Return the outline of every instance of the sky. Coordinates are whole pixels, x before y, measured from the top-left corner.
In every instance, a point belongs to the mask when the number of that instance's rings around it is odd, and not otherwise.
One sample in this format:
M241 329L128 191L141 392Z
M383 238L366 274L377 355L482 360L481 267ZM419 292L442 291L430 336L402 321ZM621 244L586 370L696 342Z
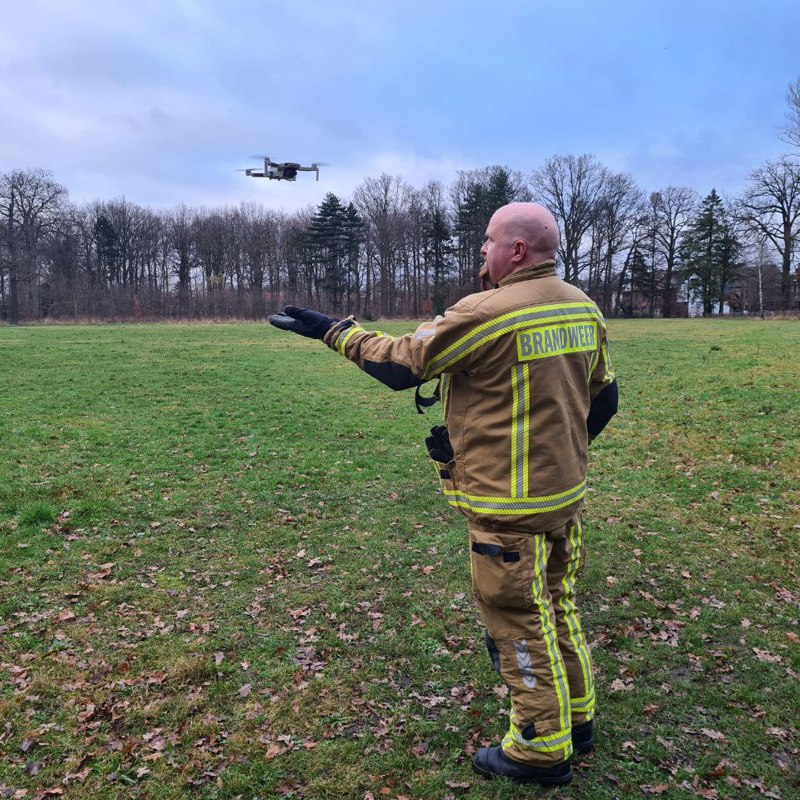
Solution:
M743 189L752 170L788 151L779 134L786 115L786 87L800 75L800 2L796 0L506 0L260 0L10 0L4 4L0 36L0 173L27 168L48 169L76 203L122 198L150 208L217 207L255 201L286 212L314 206L330 191L347 201L361 182L388 172L420 188L433 179L450 186L459 172L499 164L529 175L553 155L591 153L607 168L630 173L647 193L672 185L733 195ZM259 166L258 154L278 161L323 162L318 183L313 173L301 173L295 183L248 178L236 169Z

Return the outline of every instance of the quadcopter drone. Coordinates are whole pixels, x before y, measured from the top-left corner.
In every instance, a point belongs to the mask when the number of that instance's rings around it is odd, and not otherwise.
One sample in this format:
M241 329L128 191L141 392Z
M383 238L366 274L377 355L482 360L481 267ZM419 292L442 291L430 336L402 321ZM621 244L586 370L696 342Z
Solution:
M316 173L316 180L319 180L319 163L313 163L309 166L302 166L301 164L293 162L284 162L278 163L271 161L268 156L259 156L256 158L263 158L264 168L247 168L243 170L248 177L265 178L272 180L280 180L295 181L299 171L308 171Z

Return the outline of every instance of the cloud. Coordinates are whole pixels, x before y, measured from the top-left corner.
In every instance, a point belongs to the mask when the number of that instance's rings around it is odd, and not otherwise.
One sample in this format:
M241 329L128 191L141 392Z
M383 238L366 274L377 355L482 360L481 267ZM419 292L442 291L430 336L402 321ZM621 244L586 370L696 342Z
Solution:
M31 0L6 8L0 33L0 136L0 172L29 165L50 169L76 200L122 195L142 204L164 205L232 202L238 197L298 207L319 202L327 189L347 198L363 179L387 171L418 187L433 179L449 183L458 171L498 163L529 173L553 154L590 152L615 169L629 170L643 183L681 182L703 191L709 180L733 185L777 150L785 87L797 74L794 32L800 24L800 4L778 0L772 15L783 15L780 30L760 8L735 0L723 17L686 0L648 6L624 0L610 8L571 0L556 4L529 4L500 0L489 9L477 0L425 4L420 0L375 3L272 0L115 0ZM246 157L258 154L289 160L332 162L317 184L302 175L294 185L249 181L233 169L253 164Z

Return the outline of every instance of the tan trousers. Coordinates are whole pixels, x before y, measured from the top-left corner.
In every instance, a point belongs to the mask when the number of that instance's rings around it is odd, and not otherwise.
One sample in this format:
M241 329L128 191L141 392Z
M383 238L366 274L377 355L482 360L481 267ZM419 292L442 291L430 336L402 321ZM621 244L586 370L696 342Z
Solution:
M547 766L562 762L572 755L571 727L593 719L595 697L591 655L581 628L579 615L574 598L575 581L583 564L584 551L581 519L579 513L560 529L538 534L508 533L484 530L470 523L471 563L473 592L487 629L487 645L495 667L510 690L511 706L510 727L502 742L503 751L512 759Z

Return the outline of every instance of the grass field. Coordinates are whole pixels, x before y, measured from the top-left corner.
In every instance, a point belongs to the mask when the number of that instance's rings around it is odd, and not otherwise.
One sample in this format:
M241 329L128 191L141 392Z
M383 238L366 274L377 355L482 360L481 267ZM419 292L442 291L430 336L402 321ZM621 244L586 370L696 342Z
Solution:
M594 445L586 517L588 559L579 592L598 679L597 751L575 763L571 786L548 793L480 779L471 772L470 755L478 745L497 743L507 725L507 700L482 646L482 628L471 604L465 526L440 497L421 442L441 412L416 415L411 393L393 394L320 344L256 324L27 327L0 330L0 797L51 798L407 798L773 798L800 798L800 586L798 560L800 529L800 322L682 321L611 321L612 352L621 387L621 412ZM382 327L396 334L412 327L392 322Z

